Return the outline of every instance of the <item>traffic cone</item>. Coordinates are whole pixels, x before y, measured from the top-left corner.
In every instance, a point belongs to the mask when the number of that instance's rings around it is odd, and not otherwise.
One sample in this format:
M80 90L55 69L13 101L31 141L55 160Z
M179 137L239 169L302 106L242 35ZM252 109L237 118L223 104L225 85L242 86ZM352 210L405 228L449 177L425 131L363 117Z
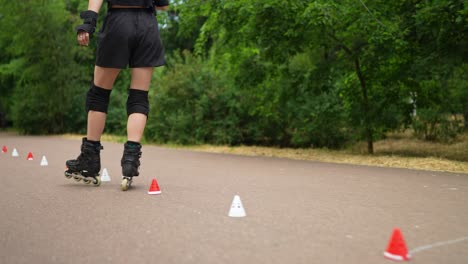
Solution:
M399 228L394 228L393 232L386 251L384 252L384 256L389 259L397 261L404 261L408 260L412 257L411 256L408 252L403 236Z
M4 146L2 148L2 153L7 153L7 148L8 147Z
M33 160L34 158L33 159L33 155L30 151L27 156L27 160Z
M232 202L231 207L229 211L229 216L232 217L245 217L246 215L246 213L242 204L240 197L237 195L235 195Z
M16 149L15 147L12 152L12 157L18 157L19 155L17 150Z
M104 168L102 173L101 182L109 182L111 181L110 177L106 168Z
M45 156L43 156L41 160L40 166L48 166L48 162Z
M152 181L151 185L149 189L148 194L161 194L161 191L156 179L154 178Z

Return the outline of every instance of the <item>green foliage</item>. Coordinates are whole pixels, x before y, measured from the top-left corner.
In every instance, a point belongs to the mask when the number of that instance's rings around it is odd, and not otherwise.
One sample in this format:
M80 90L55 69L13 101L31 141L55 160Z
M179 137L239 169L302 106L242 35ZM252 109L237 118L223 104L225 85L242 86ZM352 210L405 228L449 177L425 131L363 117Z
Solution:
M194 57L186 51L182 56L175 56L168 59L168 69L161 78L156 89L151 95L151 111L145 138L159 142L169 142L181 144L194 144L206 142L217 144L235 144L240 142L240 137L238 113L238 96L221 73L217 75L212 73L207 65L203 64L199 58Z
M446 113L441 113L439 109L429 108L424 108L419 110L418 116L414 118L413 124L413 128L417 137L426 140L433 141L450 142L454 140L463 130L463 126L461 125L461 121L454 118Z
M169 14L158 14L168 62L166 69L156 71L156 84L151 91L151 112L145 136L150 141L190 144L208 143L219 144L275 145L289 147L321 147L338 148L358 140L366 140L371 153L373 141L384 137L387 132L412 127L418 136L427 140L449 141L462 131L462 115L468 121L467 54L468 8L462 0L421 1L396 0L356 1L303 0L287 1L263 0L254 1L238 0L208 1L185 0L175 2ZM80 48L75 44L73 26L79 23L78 12L86 8L86 1L73 0L13 1L0 0L0 20L5 29L0 32L0 112L5 112L18 128L27 133L42 133L81 132L85 129L84 96L90 82L95 44L88 48ZM112 92L106 131L124 136L126 128L125 104L130 75L123 71Z
M130 70L122 70L119 75L115 82L111 93L107 116L106 121L106 127L105 131L110 134L122 136L126 135L127 121L126 103L128 95L128 92L131 79L131 75ZM83 108L79 110L83 112Z
M11 80L11 86L6 87L8 95L13 99L9 105L12 120L15 126L24 133L58 133L79 127L84 120L72 114L67 117L73 118L73 124L69 125L66 121L68 112L79 105L79 99L73 96L79 90L80 72L75 70L80 68L73 59L75 49L70 49L73 40L69 36L71 25L69 15L61 1L43 1L39 2L33 1L15 2L3 1L1 12L5 17L1 17L8 25L2 35L2 45L6 45L6 54L11 60L1 66L2 81ZM28 14L27 20L16 14Z

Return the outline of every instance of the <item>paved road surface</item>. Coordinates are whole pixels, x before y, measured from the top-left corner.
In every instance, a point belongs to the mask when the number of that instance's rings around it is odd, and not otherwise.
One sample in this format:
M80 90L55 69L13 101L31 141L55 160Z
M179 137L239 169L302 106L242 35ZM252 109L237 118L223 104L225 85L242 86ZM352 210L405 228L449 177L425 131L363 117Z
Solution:
M100 187L88 186L63 177L65 160L78 156L80 141L53 137L23 137L0 133L0 146L9 146L9 154L0 154L1 183L0 200L0 263L266 263L270 264L301 263L393 263L382 256L394 227L400 227L410 250L426 245L468 237L468 175L434 172L345 165L283 159L202 153L149 146L143 148L141 176L135 179L135 188L127 192L120 191L120 159L123 145L105 142L102 154L102 165L109 170L112 181L103 183ZM412 263L468 263L468 239L456 243L432 248L415 253ZM247 213L246 218L229 218L227 214L234 194L240 195ZM151 196L146 194L152 179L157 178L163 195ZM50 166L39 167L41 155L46 155ZM26 161L27 151L33 151L35 161ZM12 147L17 147L20 157L11 157Z

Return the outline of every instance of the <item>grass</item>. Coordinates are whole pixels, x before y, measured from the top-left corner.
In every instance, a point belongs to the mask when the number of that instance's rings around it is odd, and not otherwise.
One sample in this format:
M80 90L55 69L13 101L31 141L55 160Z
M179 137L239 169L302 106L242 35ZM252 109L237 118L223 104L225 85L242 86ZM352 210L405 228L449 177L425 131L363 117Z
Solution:
M346 151L336 151L321 149L282 149L266 147L259 147L243 146L237 147L215 146L205 145L201 146L184 147L192 150L219 153L224 153L254 156L261 156L287 158L301 160L306 160L339 163L362 165L402 168L426 170L454 172L463 173L468 173L468 163L464 162L435 157L409 157L393 155L386 155L380 154L374 155L354 154L346 153Z
M103 134L101 137L101 141L111 142L124 143L126 142L126 137L124 136L113 135L107 134ZM69 134L63 134L62 137L70 139L82 139L84 136L85 135ZM141 143L145 143L147 142L143 142Z
M410 133L406 133L390 134L387 139L375 142L374 146L375 155L367 155L367 148L365 143L359 143L345 150L313 149L298 149L269 147L247 146L228 146L196 145L188 146L169 144L159 145L163 147L215 153L224 153L240 155L274 157L327 162L401 168L462 173L468 173L468 132L461 136L453 143L449 144L421 141L412 137ZM122 143L126 140L124 136L103 135L102 141L118 142ZM83 136L66 134L65 137L79 139Z
M376 142L374 146L376 155L415 157L430 157L446 159L458 161L468 162L468 133L465 133L459 136L453 143L447 144L425 141L416 139L412 136L410 131L407 132L388 135L387 139ZM365 154L367 151L367 147L364 143L354 145L349 151L351 154Z

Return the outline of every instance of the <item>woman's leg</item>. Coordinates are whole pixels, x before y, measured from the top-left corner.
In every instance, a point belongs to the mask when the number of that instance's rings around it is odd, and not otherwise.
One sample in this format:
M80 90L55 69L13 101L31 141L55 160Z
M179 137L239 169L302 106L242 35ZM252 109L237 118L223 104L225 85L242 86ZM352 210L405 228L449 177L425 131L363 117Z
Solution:
M104 129L107 113L103 112L91 110L88 112L87 135L87 139L91 141L100 141L100 139ZM94 85L100 88L110 91L114 84L115 80L119 73L121 69L113 68L106 68L95 66L94 75Z
M67 170L65 174L67 178L74 177L77 181L84 179L88 184L91 180L90 177L93 177L92 182L97 185L100 185L99 172L101 167L100 154L102 147L99 141L104 128L109 96L114 82L121 69L105 68L96 66L94 74L94 83L87 93L86 104L86 109L88 112L87 137L83 139L81 147L81 154L75 159L66 161Z
M144 68L132 68L131 73L132 78L131 81L131 90L137 90L135 91L129 91L143 96L146 92L146 97L150 86L153 71L153 67L146 67ZM144 129L146 125L147 117L144 113L136 112L134 113L130 113L128 117L127 128L127 135L128 141L136 142L140 142L143 135Z

